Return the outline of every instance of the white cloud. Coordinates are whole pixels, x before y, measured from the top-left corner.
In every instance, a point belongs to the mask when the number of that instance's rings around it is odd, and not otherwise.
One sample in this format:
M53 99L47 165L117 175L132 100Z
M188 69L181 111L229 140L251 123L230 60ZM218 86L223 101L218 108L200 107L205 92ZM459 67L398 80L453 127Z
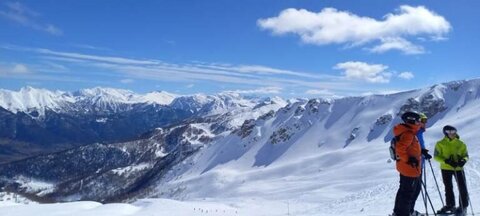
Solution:
M44 31L45 31L53 35L62 35L63 33L63 31L55 26L51 24L48 24L44 27L42 27Z
M133 58L128 58L111 56L91 55L81 53L61 52L47 49L24 47L12 45L0 45L0 48L16 51L31 52L41 54L41 58L46 59L52 62L63 62L104 69L114 72L126 74L130 77L136 77L139 79L148 79L166 81L180 81L184 82L203 81L212 81L226 83L243 84L249 86L300 86L312 88L322 86L335 89L342 88L356 89L338 76L334 76L308 72L302 72L275 68L259 65L239 65L197 62L190 64L174 64L153 59L147 59L141 60Z
M18 46L5 45L1 47L5 49L33 52L44 54L44 58L54 61L54 60L72 63L76 63L118 71L126 73L130 76L135 76L145 79L181 81L206 80L227 83L232 83L252 85L269 86L299 85L316 86L322 85L328 87L334 87L338 85L345 87L348 84L342 84L338 77L326 75L318 75L310 73L285 70L257 65L207 64L209 63L183 64L173 64L151 59L141 60L130 58L108 56L90 55L78 53L60 52L47 49L18 47ZM273 77L276 75L286 76L286 78ZM329 81L337 79L335 83Z
M47 72L42 73L40 72L47 68L42 69L41 65L30 65L14 63L10 63L0 62L0 78L2 79L6 78L7 79L19 79L30 80L29 82L36 82L31 80L42 81L48 81L69 82L94 83L104 85L112 83L104 81L99 80L95 80L71 76L60 76L54 72L47 73Z
M378 95L386 95L395 94L397 93L407 91L405 90L379 90L381 91L370 92L372 91L362 93L361 95L363 96Z
M110 48L102 47L86 44L81 44L75 43L70 45L74 46L73 47L85 49L94 50L107 51L111 51L111 49Z
M290 75L302 77L313 78L320 78L322 77L311 74L299 72L294 72L294 71L278 69L264 66L256 65L239 65L241 66L232 67L228 68L231 70L235 70L239 72L251 73L266 74L267 74Z
M123 79L119 81L122 83L125 84L133 83L135 81L132 79Z
M409 80L414 78L414 74L411 72L403 72L399 74L398 77L406 80Z
M384 71L389 67L381 64L369 64L364 62L354 61L350 61L348 62L340 63L334 66L334 69L343 70L343 75L348 79L363 80L372 83L389 83L392 73Z
M389 38L381 39L381 44L369 49L371 52L376 53L383 53L390 50L397 50L401 51L406 54L420 54L425 53L425 51L423 47L418 45L413 44L409 41L408 41L403 38L397 38Z
M334 44L345 44L349 46L357 46L376 41L380 43L375 50L384 51L395 49L411 54L419 54L420 46L411 44L409 49L404 49L398 48L398 42L402 38L405 42L407 37L413 37L426 36L430 38L443 38L451 29L450 23L443 17L430 10L423 6L414 7L406 5L402 5L395 13L390 13L384 16L382 20L378 20L374 18L356 15L347 11L340 11L334 8L325 8L317 13L302 9L297 9L291 8L281 11L278 16L258 20L256 24L263 29L270 30L274 35L295 34L299 36L303 42L317 45ZM396 44L393 44L392 38L397 40Z
M203 68L226 71L244 74L268 75L278 75L295 76L299 77L319 79L330 78L334 78L333 76L323 75L319 75L310 73L294 71L275 68L259 65L239 65L211 63L199 62L197 60L197 64L195 66Z
M280 87L271 86L267 87L265 87L254 89L244 90L240 90L224 91L226 92L242 94L280 94L283 89L283 88Z
M192 84L190 84L185 87L187 88L192 88L196 85Z
M61 64L51 62L47 61L44 61L45 67L43 70L45 71L49 70L47 71L65 72L69 71L69 68Z
M92 68L90 74L105 79L107 76L109 81L114 80L119 80L126 77L137 80L153 80L165 82L174 82L181 83L185 86L192 83L199 82L210 82L216 85L226 84L224 85L238 84L252 89L266 87L277 86L285 89L298 88L316 89L320 86L335 91L341 91L360 92L357 83L351 81L340 75L336 76L309 72L305 72L282 69L259 65L242 65L196 62L185 64L175 64L153 59L141 59L121 57L85 54L81 53L63 52L46 49L23 47L12 45L0 45L1 49L24 52L30 52L51 63L62 65L66 63L71 71L67 76L83 77L83 75L72 70L78 66L85 68ZM52 73L54 69L49 69L45 66L41 72ZM276 93L277 91L270 89L270 92ZM266 89L262 89L264 93Z
M30 71L26 65L22 64L17 64L11 69L12 73L19 74L25 74L30 73Z
M91 60L96 61L113 63L122 64L129 64L150 65L159 64L160 62L159 61L149 60L139 60L119 57L105 56L98 56L85 54L66 52L60 52L54 51L47 49L33 49L27 48L27 50L49 55L57 56L59 57L70 58L74 60Z
M327 89L310 89L306 91L305 94L314 95L330 96L334 96L335 94L329 90Z
M172 40L163 40L163 42L168 44L174 46L176 45L176 41Z
M0 62L0 75L5 76L24 76L30 74L32 72L27 65L23 64L13 63L4 63Z
M19 24L23 26L31 28L37 30L46 32L53 35L61 35L63 34L62 30L52 24L40 21L40 14L30 9L24 5L19 2L8 2L3 5L7 7L0 11L0 17L2 17Z

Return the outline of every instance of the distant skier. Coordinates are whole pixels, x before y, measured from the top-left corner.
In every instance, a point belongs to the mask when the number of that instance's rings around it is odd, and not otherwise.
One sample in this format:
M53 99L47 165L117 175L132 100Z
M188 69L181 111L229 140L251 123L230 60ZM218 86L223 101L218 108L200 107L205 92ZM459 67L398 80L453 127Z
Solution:
M468 160L468 153L467 148L464 142L460 140L460 138L455 127L448 125L443 128L443 132L445 136L442 140L438 141L435 147L434 158L436 161L440 162L443 181L445 187L446 205L442 209L437 212L440 214L454 213L458 215L466 213L466 209L469 205L468 194L463 168ZM453 190L452 177L456 179L460 195L460 206L455 209L455 199Z
M415 194L417 190L420 190L421 184L421 157L422 153L420 144L416 136L421 126L419 125L420 115L414 112L405 112L401 117L404 123L396 125L393 130L394 136L399 138L395 146L395 151L397 158L396 167L400 174L400 185L396 195L394 210L393 216L409 216L416 199Z
M420 128L417 133L416 135L421 147L422 159L421 164L421 177L424 173L425 167L425 160L429 160L433 157L428 153L430 151L426 149L424 138L423 135L426 130L426 124L428 120L427 116L425 114L421 113L418 115L420 116L420 120L419 124ZM420 182L420 186L415 188L415 191L413 197L413 201L411 205L410 211L410 215L421 215L418 211L414 210L415 204L421 191L421 184Z

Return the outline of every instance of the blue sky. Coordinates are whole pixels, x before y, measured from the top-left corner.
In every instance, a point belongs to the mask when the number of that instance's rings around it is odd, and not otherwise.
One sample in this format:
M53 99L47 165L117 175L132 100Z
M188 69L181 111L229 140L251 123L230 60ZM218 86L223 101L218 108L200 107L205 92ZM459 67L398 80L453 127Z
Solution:
M129 89L140 93L161 90L182 94L190 94L200 92L211 94L226 91L234 91L247 94L261 94L291 97L323 97L392 92L423 87L440 82L478 77L480 64L476 57L480 42L479 15L476 10L480 5L479 1L333 1L306 1L246 0L242 1L220 0L198 1L112 1L74 0L15 1L1 0L0 8L0 88L16 90L27 85L35 87L68 91L99 86Z

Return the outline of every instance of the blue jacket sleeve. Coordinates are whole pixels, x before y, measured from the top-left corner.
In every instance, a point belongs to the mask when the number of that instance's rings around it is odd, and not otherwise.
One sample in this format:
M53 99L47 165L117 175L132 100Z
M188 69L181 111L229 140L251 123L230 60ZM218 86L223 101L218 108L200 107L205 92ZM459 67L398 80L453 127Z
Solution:
M423 129L422 127L417 133L417 135L416 135L422 149L425 149L425 144L423 136L423 134L425 131L424 127Z

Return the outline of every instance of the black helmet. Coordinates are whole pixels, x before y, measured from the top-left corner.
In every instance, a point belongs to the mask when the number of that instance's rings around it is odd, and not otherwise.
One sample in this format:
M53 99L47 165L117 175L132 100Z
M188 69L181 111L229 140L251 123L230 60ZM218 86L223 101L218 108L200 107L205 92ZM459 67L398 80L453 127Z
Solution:
M457 132L457 129L454 127L450 125L447 125L443 127L443 132L446 137L448 134L452 134Z
M401 115L402 120L406 123L413 124L414 124L420 120L420 115L418 113L410 111L408 111Z

